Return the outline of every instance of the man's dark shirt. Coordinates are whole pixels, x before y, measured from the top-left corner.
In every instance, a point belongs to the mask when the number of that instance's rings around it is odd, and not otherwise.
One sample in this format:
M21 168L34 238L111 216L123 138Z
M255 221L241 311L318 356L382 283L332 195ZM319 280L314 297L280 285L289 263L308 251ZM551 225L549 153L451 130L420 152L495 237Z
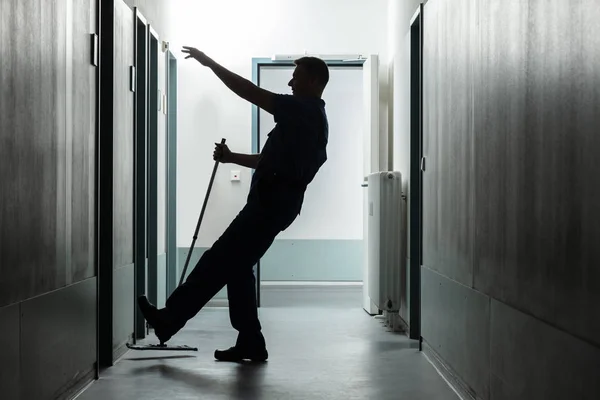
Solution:
M299 189L302 196L307 186L314 178L317 172L327 159L326 147L328 142L328 122L325 110L325 103L322 99L306 98L289 95L275 95L273 116L277 126L268 134L268 138L261 152L258 164L252 178L250 197L261 182L275 180L281 184L279 188L287 186Z

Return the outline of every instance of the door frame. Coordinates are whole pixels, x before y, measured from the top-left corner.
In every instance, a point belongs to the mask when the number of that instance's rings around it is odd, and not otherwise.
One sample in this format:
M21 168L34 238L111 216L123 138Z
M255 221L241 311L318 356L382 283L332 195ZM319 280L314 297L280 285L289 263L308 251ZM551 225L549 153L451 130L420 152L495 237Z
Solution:
M97 2L98 17L97 15L98 33L97 42L92 48L98 57L97 94L97 105L96 109L97 121L95 178L96 182L96 191L95 220L97 233L95 254L97 281L97 348L96 379L100 376L103 370L114 365L113 333L114 321L114 259L114 163L114 92L115 60L114 56L115 42L115 1L109 2ZM132 84L135 70L135 54L134 54L130 71L130 90L135 91ZM135 114L130 128L135 131ZM131 34L135 44L136 29ZM130 9L135 19L135 10Z
M148 89L147 104L147 167L147 207L146 211L147 225L146 235L147 257L147 295L150 302L154 304L158 304L158 262L157 258L158 252L158 157L158 130L159 114L158 109L159 71L159 62L160 44L159 35L149 23L147 30L148 34L147 39L148 51L147 64L148 70L147 83Z
M148 109L148 53L149 49L148 40L148 21L136 6L134 12L134 48L135 76L134 119L134 178L135 185L134 192L134 252L134 280L135 284L134 297L134 341L145 338L147 329L146 321L137 306L137 297L146 293L147 267L147 196ZM140 54L140 42L143 42L143 54ZM140 56L143 57L143 65L140 65Z
M260 71L261 67L287 67L294 66L295 59L283 60L274 60L270 58L252 58L252 82L260 87ZM259 106L252 105L251 148L252 153L256 154L260 152L260 131L259 129L260 117ZM350 67L363 66L367 59L353 59L349 60L339 59L324 59L328 67ZM260 258L254 267L254 271L256 280L257 306L261 307L261 295ZM252 169L252 174L255 172Z
M169 297L178 285L177 230L177 130L177 59L171 51L167 50L165 54L166 60L167 121L167 153L166 157L167 163L167 224L167 279L166 298Z
M421 275L423 236L423 167L422 163L423 153L423 13L424 5L420 4L410 22L410 124L410 180L408 205L409 221L408 233L410 246L408 250L409 266L409 338L421 340Z

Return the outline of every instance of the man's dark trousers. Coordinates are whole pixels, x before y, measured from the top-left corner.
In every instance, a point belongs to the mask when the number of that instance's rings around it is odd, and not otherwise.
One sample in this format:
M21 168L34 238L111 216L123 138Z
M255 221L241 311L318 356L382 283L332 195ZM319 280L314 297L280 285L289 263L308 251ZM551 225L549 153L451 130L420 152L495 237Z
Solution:
M181 329L189 319L193 317L227 284L230 317L232 326L239 332L238 342L246 340L250 341L260 335L261 327L258 317L256 298L256 284L253 267L269 248L277 235L291 224L298 214L302 203L304 190L291 187L287 184L275 181L264 181L257 184L250 192L247 203L221 236L202 256L184 283L175 290L166 303L169 316L176 321L177 328Z

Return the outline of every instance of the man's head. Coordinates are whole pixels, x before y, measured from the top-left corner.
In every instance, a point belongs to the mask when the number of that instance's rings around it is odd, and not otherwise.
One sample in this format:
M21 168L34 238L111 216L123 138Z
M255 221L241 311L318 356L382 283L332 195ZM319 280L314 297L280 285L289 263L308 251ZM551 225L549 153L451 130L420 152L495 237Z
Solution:
M292 89L293 94L299 96L316 97L320 98L329 80L329 71L326 63L321 59L314 57L302 57L294 62L296 66L293 76L288 84Z

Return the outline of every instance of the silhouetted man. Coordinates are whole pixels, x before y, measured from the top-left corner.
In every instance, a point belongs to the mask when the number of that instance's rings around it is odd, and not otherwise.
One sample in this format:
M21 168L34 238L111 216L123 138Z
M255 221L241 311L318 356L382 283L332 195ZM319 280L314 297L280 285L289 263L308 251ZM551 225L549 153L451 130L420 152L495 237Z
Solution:
M295 61L296 66L289 84L293 95L274 94L229 71L195 48L184 46L184 53L212 70L223 83L236 94L273 115L277 126L270 132L261 154L240 154L231 152L226 145L217 144L213 155L214 159L224 163L232 163L255 169L246 204L222 235L203 255L184 283L176 289L166 302L166 307L159 310L144 297L139 298L139 307L161 342L165 343L202 309L209 300L227 285L231 325L239 332L236 344L227 350L215 350L215 358L224 361L240 361L245 359L263 361L269 358L257 311L255 280L252 268L265 253L279 233L289 227L300 213L306 188L327 158L328 124L322 93L329 80L329 72L326 63L318 58L304 57Z

